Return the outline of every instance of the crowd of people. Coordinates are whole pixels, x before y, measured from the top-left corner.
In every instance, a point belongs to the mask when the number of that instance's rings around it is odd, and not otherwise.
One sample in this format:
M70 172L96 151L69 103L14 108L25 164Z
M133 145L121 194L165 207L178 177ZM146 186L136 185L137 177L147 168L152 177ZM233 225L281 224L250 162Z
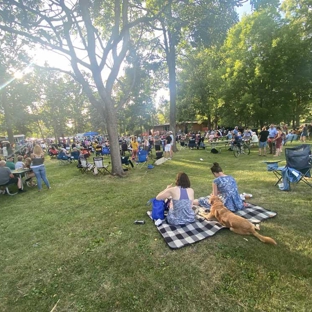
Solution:
M259 148L259 156L266 156L268 147L268 153L278 156L282 154L282 147L289 142L299 140L304 143L311 135L311 125L305 124L300 128L295 130L288 130L287 125L278 126L272 125L265 127L260 130L251 130L250 128L240 129L237 126L232 129L221 128L204 132L191 132L187 134L179 132L174 139L172 131L165 131L156 135L136 136L131 135L119 137L120 151L123 157L127 151L133 161L137 161L139 150L143 149L149 152L153 148L157 151L163 151L165 159L170 159L174 156L173 149L173 144L174 140L182 146L186 146L190 148L196 148L205 147L205 140L212 142L225 139L235 144L240 145L243 140L258 144ZM99 135L80 138L60 138L56 141L50 140L28 140L19 153L16 163L14 163L14 153L10 155L8 154L13 151L12 147L8 142L0 143L0 161L2 155L2 160L0 174L0 181L2 185L13 182L18 185L20 190L20 183L16 177L12 176L6 168L13 170L25 168L28 169L26 180L28 186L38 186L38 190L41 191L43 182L49 190L50 185L46 175L44 164L44 155L46 151L51 157L54 156L66 160L87 158L93 153L97 155L109 154L110 143L108 137ZM214 182L221 191L224 185L235 185L235 181L230 178L226 178L221 169L214 166L212 171L216 178ZM208 206L208 202L203 197L195 200L199 205ZM187 186L186 177L182 174L178 180L182 179ZM177 197L178 192L175 192L173 198ZM229 209L234 206L232 202ZM193 196L187 192L189 197ZM237 207L241 206L236 202ZM221 182L226 180L226 184ZM187 195L182 194L183 198Z
M14 171L18 172L25 170L26 178L26 182L29 187L34 186L38 186L38 191L42 191L42 180L45 184L48 190L51 188L48 180L46 174L44 163L44 156L45 154L40 145L35 145L29 157L21 155L18 155L16 162L14 164L14 157L10 156L5 160L0 160L0 185L5 186L11 184L16 184L18 188L19 193L25 192L22 185L22 181L20 176L16 176L11 172ZM34 176L36 179L37 184L33 180ZM1 190L1 194L6 191Z

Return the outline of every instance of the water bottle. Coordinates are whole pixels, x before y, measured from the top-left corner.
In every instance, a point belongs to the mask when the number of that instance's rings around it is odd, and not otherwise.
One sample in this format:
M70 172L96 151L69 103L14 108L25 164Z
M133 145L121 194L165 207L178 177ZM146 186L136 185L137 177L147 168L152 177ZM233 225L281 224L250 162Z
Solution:
M135 219L134 224L145 224L145 221L143 220L136 220Z

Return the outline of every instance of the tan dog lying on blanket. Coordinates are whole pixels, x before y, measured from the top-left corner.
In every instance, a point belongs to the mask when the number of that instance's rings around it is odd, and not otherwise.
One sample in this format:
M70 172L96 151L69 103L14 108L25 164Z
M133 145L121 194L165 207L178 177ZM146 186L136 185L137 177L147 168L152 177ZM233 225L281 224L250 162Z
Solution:
M220 223L224 226L228 228L232 231L238 234L245 235L253 235L258 238L262 242L276 245L277 244L274 239L261 235L256 232L257 227L246 219L240 216L236 215L225 207L221 199L217 196L210 196L210 202L211 206L209 214L199 214L209 220L215 217L218 221Z

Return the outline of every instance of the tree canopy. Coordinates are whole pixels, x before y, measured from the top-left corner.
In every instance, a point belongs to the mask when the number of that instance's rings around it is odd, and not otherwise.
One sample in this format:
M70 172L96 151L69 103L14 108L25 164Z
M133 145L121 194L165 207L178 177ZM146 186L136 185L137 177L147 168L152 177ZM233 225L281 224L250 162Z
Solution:
M79 1L0 0L0 25L1 51L0 68L2 85L0 108L1 127L12 137L14 132L32 132L57 136L84 131L92 124L98 130L108 133L111 145L113 173L123 176L119 151L118 134L129 132L144 132L160 121L169 121L171 130L175 131L176 118L180 121L196 119L207 123L209 128L221 125L233 126L237 124L257 127L266 123L283 121L297 127L302 120L308 120L311 113L311 19L308 0L285 0L280 6L278 1L250 1L254 11L239 22L235 7L241 5L243 1L230 0L226 1L202 0L193 2L172 0L162 3L155 1L140 3L134 0ZM61 55L70 62L71 68L37 68L29 74L27 80L14 80L14 74L31 64L32 50L39 46ZM156 108L155 97L157 90L165 86L170 89L170 102L163 98L160 107Z

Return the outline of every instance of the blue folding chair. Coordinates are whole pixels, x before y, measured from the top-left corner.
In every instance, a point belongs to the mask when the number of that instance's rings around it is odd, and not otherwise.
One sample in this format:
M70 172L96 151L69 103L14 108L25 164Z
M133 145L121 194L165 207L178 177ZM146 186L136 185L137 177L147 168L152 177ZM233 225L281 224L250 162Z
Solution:
M141 169L146 163L147 165L148 157L148 151L144 150L140 150L138 154L138 156L137 167Z
M57 156L57 158L59 165L66 165L71 163L71 157L68 156L64 153L66 152L61 151L60 152Z
M102 149L102 153L103 157L105 155L110 155L110 151L109 147L104 146Z
M311 146L307 144L303 144L295 147L285 149L286 166L278 166L279 161L273 162L266 162L268 171L272 171L275 176L276 176L277 180L275 184L276 186L282 182L282 190L290 190L290 183L299 183L300 181L304 182L308 186L312 187L312 185L307 178L311 176Z
M80 153L78 150L75 150L71 152L71 157L72 161L74 161L78 162L79 157Z

